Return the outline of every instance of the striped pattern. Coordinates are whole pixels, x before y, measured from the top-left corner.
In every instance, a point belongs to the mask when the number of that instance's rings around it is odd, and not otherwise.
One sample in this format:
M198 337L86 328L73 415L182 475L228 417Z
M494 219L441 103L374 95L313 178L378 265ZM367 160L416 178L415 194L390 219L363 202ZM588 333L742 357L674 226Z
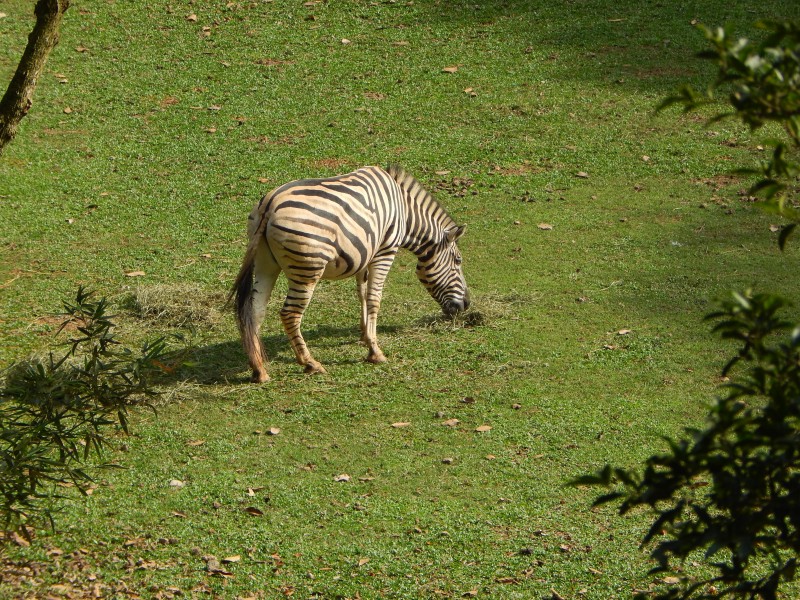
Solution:
M416 273L421 282L447 315L452 315L469 307L469 295L461 267L462 258L455 242L464 232L421 185L418 181L398 167L365 167L351 173L330 178L299 180L280 186L261 199L249 216L248 234L250 241L231 294L236 300L237 319L255 383L269 380L265 367L266 355L258 333L276 279L282 271L288 278L288 293L280 313L282 322L298 361L310 373L325 372L323 367L312 357L300 332L301 319L319 280L355 277L361 306L361 340L370 349L366 361L381 362L386 360L376 341L376 323L385 280L399 248L408 249L418 257Z

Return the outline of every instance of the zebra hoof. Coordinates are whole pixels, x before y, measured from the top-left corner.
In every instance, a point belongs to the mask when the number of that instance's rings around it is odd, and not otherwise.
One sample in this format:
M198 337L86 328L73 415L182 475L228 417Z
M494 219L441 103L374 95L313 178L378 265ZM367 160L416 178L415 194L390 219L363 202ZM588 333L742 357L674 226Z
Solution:
M323 374L327 374L327 372L324 368L320 363L308 363L305 367L304 372L310 375Z
M379 352L371 352L365 359L366 362L374 364L378 364L387 362L387 358L385 356L382 352L378 351Z
M254 371L251 376L250 381L252 383L264 383L270 380L270 378L266 371L258 372Z

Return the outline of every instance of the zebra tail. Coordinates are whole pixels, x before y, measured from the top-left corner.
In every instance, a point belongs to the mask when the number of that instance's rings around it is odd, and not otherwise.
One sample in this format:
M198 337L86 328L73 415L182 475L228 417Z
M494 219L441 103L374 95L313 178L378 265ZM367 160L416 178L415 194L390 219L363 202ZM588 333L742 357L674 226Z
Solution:
M226 302L227 307L235 300L236 315L240 326L244 324L246 313L246 304L252 290L253 284L254 264L260 238L264 235L268 221L263 213L259 224L249 241L240 269L229 293Z
M253 320L253 311L249 305L253 286L255 259L259 244L266 228L268 219L262 212L260 222L250 239L242 264L227 299L226 305L230 305L234 300L236 317L244 349L255 372L263 372L263 365L266 358L266 353Z

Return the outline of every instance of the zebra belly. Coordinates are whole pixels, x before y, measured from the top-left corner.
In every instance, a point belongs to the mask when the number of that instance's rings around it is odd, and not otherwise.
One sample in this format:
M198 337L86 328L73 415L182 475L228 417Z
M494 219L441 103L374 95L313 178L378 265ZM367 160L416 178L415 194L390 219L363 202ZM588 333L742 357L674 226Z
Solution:
M342 279L354 276L356 274L355 267L349 267L347 262L341 257L337 257L332 260L325 266L322 276L323 279L335 280Z

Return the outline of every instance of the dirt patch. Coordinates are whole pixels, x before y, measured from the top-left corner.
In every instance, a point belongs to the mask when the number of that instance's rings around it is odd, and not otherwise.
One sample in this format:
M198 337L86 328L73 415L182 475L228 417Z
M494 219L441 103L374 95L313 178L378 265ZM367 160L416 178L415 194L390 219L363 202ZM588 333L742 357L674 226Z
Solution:
M722 174L711 177L701 178L692 180L692 183L699 185L705 185L712 188L714 191L718 191L724 188L740 184L741 178L730 174Z
M507 176L524 176L532 174L544 172L548 170L547 165L532 164L528 161L523 161L521 164L505 166L497 165L494 167L492 172L495 174Z
M351 160L336 158L326 158L315 160L310 162L311 167L318 170L331 170L341 172L352 170L355 164Z
M468 193L472 195L477 195L477 190L473 189L475 184L472 179L465 177L454 177L450 179L443 179L437 182L434 186L434 191L441 192L445 192L455 197L465 197Z

